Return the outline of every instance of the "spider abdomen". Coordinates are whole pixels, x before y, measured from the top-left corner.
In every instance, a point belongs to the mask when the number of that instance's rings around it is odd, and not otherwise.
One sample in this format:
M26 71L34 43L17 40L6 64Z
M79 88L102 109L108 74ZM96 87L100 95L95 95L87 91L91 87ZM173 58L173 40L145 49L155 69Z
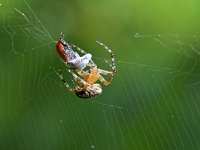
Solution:
M94 84L89 87L86 88L88 89L83 89L79 90L81 89L75 91L76 95L81 98L87 98L85 99L90 98L91 98L96 96L102 93L102 89L100 85L98 84Z

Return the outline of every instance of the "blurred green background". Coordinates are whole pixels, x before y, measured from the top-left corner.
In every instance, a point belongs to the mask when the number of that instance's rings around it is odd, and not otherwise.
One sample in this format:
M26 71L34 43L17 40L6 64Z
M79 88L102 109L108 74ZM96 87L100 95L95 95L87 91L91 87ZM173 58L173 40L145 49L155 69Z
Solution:
M97 1L87 0L83 1L71 0L42 0L38 1L28 0L2 0L0 8L0 150L7 150L80 150L92 149L105 150L162 149L200 149L200 122L199 67L200 38L199 33L200 1L194 0L161 0L123 0ZM107 87L103 86L103 93L99 96L87 101L79 98L74 94L65 89L55 72L61 66L66 79L72 86L71 77L56 51L55 46L61 32L65 33L66 40L79 46L93 55L93 59L101 69L111 69L101 59L109 59L108 53L97 45L94 41L99 40L113 49L116 57L117 73L111 85Z

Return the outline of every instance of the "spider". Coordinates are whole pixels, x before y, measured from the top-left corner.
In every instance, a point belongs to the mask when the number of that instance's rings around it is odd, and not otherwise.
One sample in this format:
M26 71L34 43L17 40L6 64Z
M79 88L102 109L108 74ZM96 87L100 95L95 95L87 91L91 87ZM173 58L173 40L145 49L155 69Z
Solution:
M61 71L59 68L59 74L57 73L64 84L66 88L68 88L70 92L74 92L78 97L83 98L91 98L96 96L102 93L102 88L100 84L96 83L98 80L104 84L104 85L108 85L111 83L114 76L116 72L116 69L114 55L111 49L110 49L105 45L104 44L97 41L97 43L104 47L111 55L111 63L112 71L108 71L100 69L99 70L95 64L89 68L90 69L86 72L78 70L68 70L72 75L74 78L74 80L77 84L75 88L70 87L70 85L65 81ZM105 78L101 75L109 75L110 77L110 79L108 81L104 79ZM81 77L77 76L80 75Z
M76 69L83 70L89 63L89 62L93 63L92 59L91 61L92 55L81 50L81 49L76 46L72 44L67 43L64 39L64 35L61 31L61 35L60 38L57 43L57 46L56 44L57 51L61 57L63 62L69 67L72 69ZM72 46L76 48L82 53L85 54L84 56L80 57L79 54L72 49Z

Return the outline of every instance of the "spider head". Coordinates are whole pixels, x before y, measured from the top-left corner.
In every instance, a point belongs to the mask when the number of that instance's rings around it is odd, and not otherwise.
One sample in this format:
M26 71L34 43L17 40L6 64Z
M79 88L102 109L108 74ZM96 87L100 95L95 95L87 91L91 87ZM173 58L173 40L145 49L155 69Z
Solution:
M100 85L98 84L92 84L92 85L87 87L87 88L83 90L79 90L75 91L76 95L81 98L85 98L85 99L94 97L102 93L102 89Z

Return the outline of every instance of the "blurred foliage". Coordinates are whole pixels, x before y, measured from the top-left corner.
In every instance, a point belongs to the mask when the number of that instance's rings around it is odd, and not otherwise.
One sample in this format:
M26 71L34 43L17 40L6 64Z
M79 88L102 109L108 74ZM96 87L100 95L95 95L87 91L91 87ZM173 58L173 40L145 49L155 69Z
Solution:
M200 121L199 116L199 81L199 29L200 23L199 19L200 13L199 7L200 1L194 0L174 0L120 0L100 1L86 0L82 1L74 0L42 0L38 1L28 0L2 0L0 10L0 120L0 150L23 150L28 150L98 149L102 150L109 149L131 149L199 149L200 131L198 125ZM89 101L82 100L66 90L55 73L60 66L63 70L67 81L71 83L71 76L67 73L66 68L60 60L55 48L55 43L59 38L61 32L65 33L67 41L74 43L93 55L95 62L102 68L109 69L105 63L98 58L104 58L109 59L107 52L95 44L95 40L99 40L112 48L116 56L117 64L117 74L110 86L103 88L103 94ZM26 19L22 14L26 14Z

